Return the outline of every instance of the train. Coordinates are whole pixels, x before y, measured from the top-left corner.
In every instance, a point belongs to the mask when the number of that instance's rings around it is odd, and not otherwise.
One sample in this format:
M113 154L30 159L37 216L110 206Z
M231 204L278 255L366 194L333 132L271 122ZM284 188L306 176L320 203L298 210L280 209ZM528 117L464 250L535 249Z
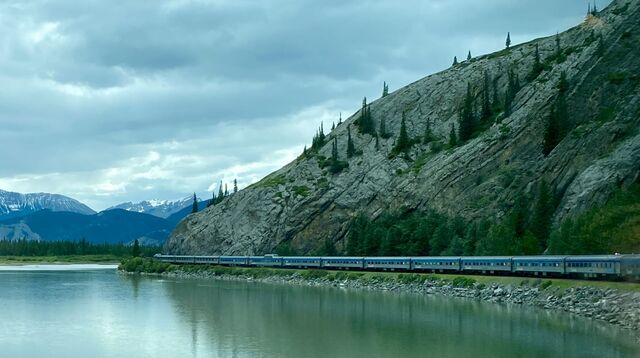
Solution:
M159 261L176 264L201 264L231 266L286 268L375 271L397 271L443 273L463 273L501 275L597 278L610 278L636 280L640 280L640 255L633 254L565 256L542 255L538 256L472 256L420 257L347 257L299 256L281 256L274 254L259 256L198 256L157 254L153 257Z

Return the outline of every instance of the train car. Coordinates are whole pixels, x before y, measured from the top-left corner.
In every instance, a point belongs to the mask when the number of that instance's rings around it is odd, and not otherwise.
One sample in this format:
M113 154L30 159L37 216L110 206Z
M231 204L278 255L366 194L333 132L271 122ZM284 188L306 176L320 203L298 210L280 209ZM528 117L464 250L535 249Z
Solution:
M634 280L640 280L640 255L623 255L620 262L621 268L621 275L626 278Z
M553 275L561 275L565 273L565 256L520 256L518 257L513 257L512 262L512 271L516 273L538 275L542 276Z
M219 265L219 256L194 256L194 263L199 264Z
M512 272L512 257L504 256L481 256L477 257L461 257L461 270L465 271L483 273L492 273L499 272L503 273Z
M411 257L364 257L364 269L381 270L411 270Z
M249 264L253 266L277 267L281 267L283 262L282 258L277 255L266 255L262 256L253 256L249 257Z
M588 256L567 256L565 260L566 270L566 274L572 276L581 276L586 278L608 276L620 276L620 269L621 255L590 255Z
M236 266L241 266L248 265L248 256L220 256L219 259L219 265Z
M322 257L322 267L332 269L364 269L364 257Z
M287 257L282 257L282 267L290 267L305 268L314 267L321 268L321 257Z
M461 257L444 257L412 257L412 270L418 271L422 271L441 272L450 271L459 272L461 268L460 264L461 260Z

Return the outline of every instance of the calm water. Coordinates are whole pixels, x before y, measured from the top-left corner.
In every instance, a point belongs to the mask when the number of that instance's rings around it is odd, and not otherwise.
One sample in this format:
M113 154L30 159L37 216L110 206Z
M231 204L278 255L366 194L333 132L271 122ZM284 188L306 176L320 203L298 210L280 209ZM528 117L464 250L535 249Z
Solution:
M0 271L0 357L370 357L640 357L640 346L628 332L585 319L534 309L501 306L440 297L374 292L362 292L339 289L298 287L253 283L123 277L110 270L77 270L62 271Z

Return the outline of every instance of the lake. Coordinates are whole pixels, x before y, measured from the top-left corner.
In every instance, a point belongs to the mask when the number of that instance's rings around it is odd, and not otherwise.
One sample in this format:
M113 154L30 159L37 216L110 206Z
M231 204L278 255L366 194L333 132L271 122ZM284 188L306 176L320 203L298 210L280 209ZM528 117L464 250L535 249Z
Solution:
M100 266L44 266L35 267L3 267L0 271L0 356L6 357L388 357L640 357L640 345L628 331L567 314L517 306L497 305L447 297L268 284L261 283L123 276Z

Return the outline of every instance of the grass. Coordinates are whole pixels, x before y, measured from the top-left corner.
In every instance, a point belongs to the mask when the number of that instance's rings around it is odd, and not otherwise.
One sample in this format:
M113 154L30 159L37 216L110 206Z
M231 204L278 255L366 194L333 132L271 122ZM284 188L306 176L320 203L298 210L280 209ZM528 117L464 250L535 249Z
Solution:
M7 265L43 264L58 264L81 263L119 263L123 258L113 255L65 255L63 256L0 256L0 264Z
M286 184L287 180L285 176L283 175L276 175L272 176L268 176L266 177L262 180L255 184L254 184L256 187L271 188Z

